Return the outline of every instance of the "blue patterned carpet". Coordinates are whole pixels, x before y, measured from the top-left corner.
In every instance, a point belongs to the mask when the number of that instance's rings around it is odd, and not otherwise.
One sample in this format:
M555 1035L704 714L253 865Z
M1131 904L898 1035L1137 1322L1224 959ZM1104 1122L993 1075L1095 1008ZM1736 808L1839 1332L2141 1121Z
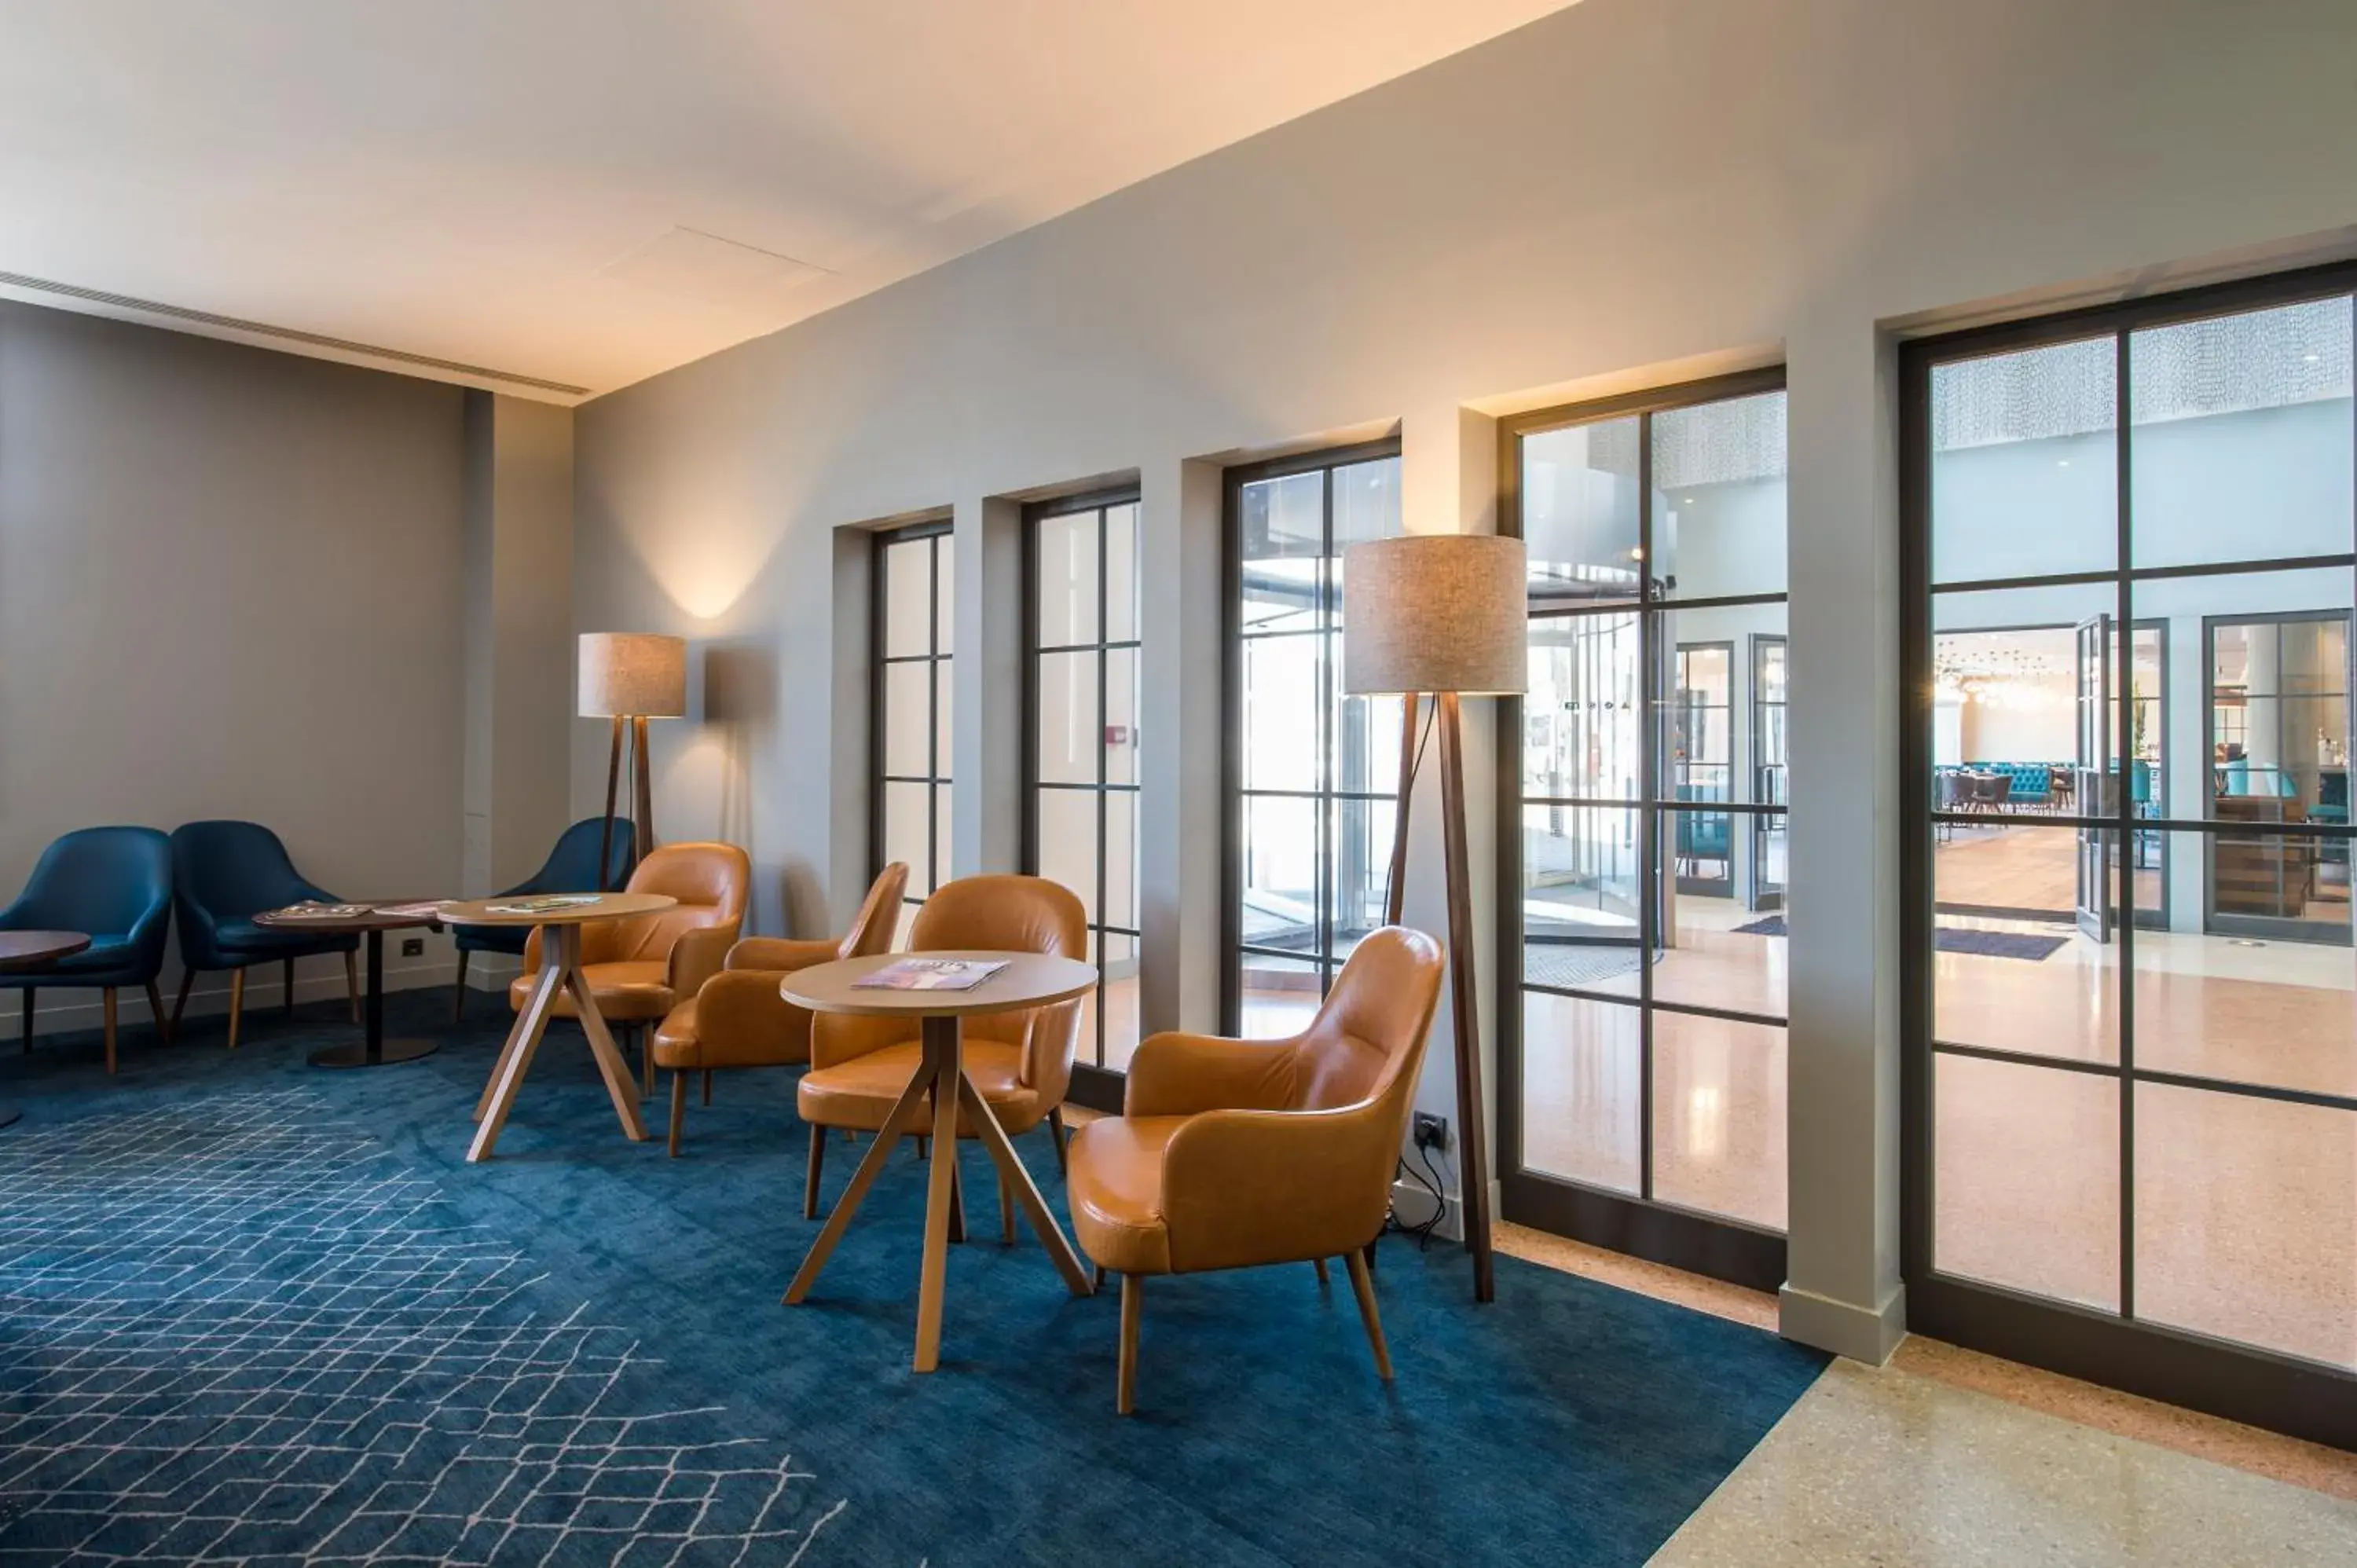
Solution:
M1136 1417L1114 1415L1114 1294L1072 1300L1030 1240L1002 1247L985 1160L965 1151L977 1240L953 1251L942 1372L909 1372L921 1167L905 1157L880 1181L807 1307L776 1300L816 1229L801 1218L802 1143L787 1072L722 1075L713 1108L691 1105L685 1158L623 1141L576 1034L552 1036L490 1165L463 1165L470 1112L504 1027L487 1001L449 1032L447 990L390 998L394 1033L442 1035L444 1050L425 1061L359 1073L309 1069L304 1052L350 1034L334 1005L259 1015L233 1057L218 1021L195 1022L174 1047L126 1028L122 1079L102 1079L93 1039L60 1038L0 1063L0 1097L26 1104L27 1120L0 1133L0 1563L786 1564L1641 1563L1806 1387L1823 1359L1764 1334L1501 1258L1496 1306L1474 1308L1461 1251L1386 1242L1377 1282L1400 1378L1388 1389L1373 1377L1346 1283L1321 1291L1305 1267L1152 1283ZM1060 1208L1052 1155L1037 1136L1025 1152ZM856 1150L831 1149L828 1197L841 1191Z

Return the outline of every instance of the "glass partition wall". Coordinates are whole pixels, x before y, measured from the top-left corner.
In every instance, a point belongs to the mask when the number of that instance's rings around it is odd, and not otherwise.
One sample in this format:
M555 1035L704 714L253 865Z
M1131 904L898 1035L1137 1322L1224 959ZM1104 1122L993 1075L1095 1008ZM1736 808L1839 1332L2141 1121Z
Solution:
M1116 1110L1120 1102L1117 1074L1125 1070L1139 1038L1139 920L1137 895L1141 641L1137 560L1138 496L1126 490L1042 503L1027 509L1024 523L1027 646L1024 865L1078 892L1090 920L1090 961L1100 968L1100 984L1084 1004L1077 1060L1076 1097Z
M951 781L954 597L951 523L945 519L876 532L873 549L871 771L872 875L895 860L906 862L910 869L894 945L902 948L915 910L951 874Z
M1515 956L1501 1012L1500 1129L1503 1217L1768 1290L1782 1283L1784 1262L1786 656L1784 399L1781 371L1766 371L1517 417L1501 425L1501 524L1529 545L1529 693L1501 707L1500 822L1521 826L1501 835L1501 950Z
M2201 291L1908 345L1903 354L1909 814L1906 900L1907 1273L1910 1326L2004 1355L2346 1446L2357 1445L2357 949L2352 949L2348 755L2352 725L2349 631L2357 532L2357 403L2352 403L2352 271L2342 269Z
M1401 705L1397 699L1349 696L1341 692L1342 553L1350 544L1398 533L1401 521L1398 444L1385 442L1228 470L1226 492L1228 591L1226 914L1231 961L1222 980L1226 1028L1263 1038L1290 1034L1308 1020L1360 937L1383 923L1396 801Z

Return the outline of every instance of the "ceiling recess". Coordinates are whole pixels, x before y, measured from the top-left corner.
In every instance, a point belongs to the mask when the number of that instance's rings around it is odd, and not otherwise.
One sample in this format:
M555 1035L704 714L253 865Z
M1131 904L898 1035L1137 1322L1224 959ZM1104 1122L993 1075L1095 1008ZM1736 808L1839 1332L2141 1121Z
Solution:
M63 297L115 311L164 317L170 320L278 340L447 375L505 383L568 397L587 397L590 388L182 306L17 274L0 272L0 287Z

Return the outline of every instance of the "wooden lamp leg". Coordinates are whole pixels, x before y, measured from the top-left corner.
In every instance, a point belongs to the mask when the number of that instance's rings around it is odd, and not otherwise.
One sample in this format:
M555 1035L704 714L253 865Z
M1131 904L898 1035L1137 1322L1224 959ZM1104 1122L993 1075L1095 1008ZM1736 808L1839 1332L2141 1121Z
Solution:
M1480 1059L1466 823L1459 702L1454 692L1437 695L1451 976L1452 1011L1456 1047L1456 1083L1462 1156L1459 1176L1466 1246L1474 1258L1476 1302L1494 1300L1494 1277L1488 1189L1484 1088Z
M648 746L648 720L642 715L631 719L635 777L633 811L634 825L634 855L642 860L655 846L651 810L651 767Z
M616 816L617 795L624 733L624 719L617 714L611 721L609 753L597 878L598 892L608 890L613 832Z

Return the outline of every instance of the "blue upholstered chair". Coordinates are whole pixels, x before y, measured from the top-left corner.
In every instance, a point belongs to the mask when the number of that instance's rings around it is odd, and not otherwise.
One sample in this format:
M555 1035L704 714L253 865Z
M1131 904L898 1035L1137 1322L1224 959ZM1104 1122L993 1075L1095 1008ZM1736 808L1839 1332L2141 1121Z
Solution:
M598 815L572 823L561 835L542 867L523 882L494 896L502 898L557 894L594 892L624 886L633 863L634 828L630 820L615 819L606 878L597 877L598 849L608 819ZM470 954L477 951L500 952L521 958L531 931L526 928L460 927L455 929L458 961L453 1021L462 1017Z
M1698 861L1713 861L1724 864L1731 875L1732 819L1728 814L1680 811L1676 814L1675 855L1679 869L1699 877ZM1722 789L1716 784L1677 786L1676 794L1680 800L1714 801L1725 799Z
M354 936L273 929L255 924L254 915L306 900L339 902L296 870L278 835L261 824L236 821L207 821L185 824L171 835L174 899L184 973L172 1017L177 1027L198 972L229 970L231 975L229 1046L237 1046L247 967L276 960L284 964L285 1006L292 1011L296 959L340 952L356 1023L360 1015Z
M103 994L104 1058L108 1074L116 1072L117 991L124 986L145 986L160 1037L168 1042L170 1032L157 990L172 907L172 865L169 840L151 827L117 826L77 830L58 839L43 852L24 891L0 913L0 930L73 930L91 937L89 949L36 967L0 973L0 987L20 989L25 1051L32 1049L37 989L101 989Z

